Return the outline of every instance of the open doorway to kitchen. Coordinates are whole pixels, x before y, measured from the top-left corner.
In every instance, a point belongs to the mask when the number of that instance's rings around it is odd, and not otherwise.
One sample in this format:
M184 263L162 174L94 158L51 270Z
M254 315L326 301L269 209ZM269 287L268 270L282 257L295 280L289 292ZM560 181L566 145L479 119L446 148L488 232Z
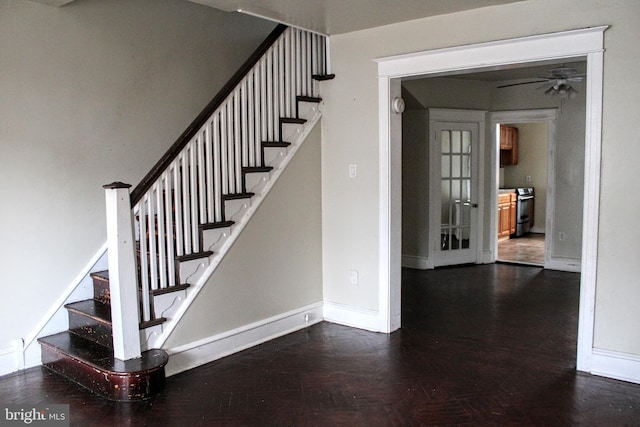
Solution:
M496 131L498 138L497 144L499 162L498 179L498 214L496 260L500 262L538 266L543 267L545 260L545 231L547 200L547 186L553 184L553 180L548 180L547 173L549 134L547 122L531 122L527 123L498 123Z
M595 267L597 263L597 234L599 211L599 178L601 135L603 55L602 50L604 27L599 27L451 48L385 58L378 60L380 160L380 275L379 306L380 320L387 332L400 328L400 308L402 208L402 134L397 130L402 123L396 116L403 109L391 108L401 96L400 80L412 76L438 76L504 69L529 65L542 65L568 59L585 60L588 71L586 96L584 186L583 229L588 229L591 233L582 233L582 259L584 263L581 273L581 294L578 335L577 366L578 370L589 370L593 351L593 310L595 303ZM486 232L493 231L498 213L486 208L497 201L496 188L488 184L483 203L489 218ZM484 245L486 258L479 262L495 262L495 252L491 254L490 245ZM491 150L485 153L489 158L490 171L497 165L496 153ZM488 181L498 182L494 172Z

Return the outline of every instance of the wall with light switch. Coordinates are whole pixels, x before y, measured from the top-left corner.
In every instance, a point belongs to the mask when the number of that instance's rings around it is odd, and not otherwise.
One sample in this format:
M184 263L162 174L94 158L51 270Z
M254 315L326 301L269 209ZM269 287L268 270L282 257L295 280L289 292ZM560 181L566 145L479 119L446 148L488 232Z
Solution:
M640 65L640 43L633 43L640 38L640 2L629 0L606 2L599 0L536 0L488 7L338 35L331 37L331 59L336 78L322 93L327 105L323 112L323 266L325 300L358 310L378 311L384 270L379 261L380 246L388 243L380 240L380 169L378 80L376 59L415 52L602 25L612 25L605 33L601 190L600 211L600 228L598 236L597 294L595 310L595 346L605 350L629 354L640 359L640 311L636 308L640 293L637 283L640 272L639 255L640 227L629 225L629 212L640 212L640 198L629 196L628 187L637 180L635 174L640 157L640 145L632 143L637 140L637 101L640 97L640 85L636 75ZM565 208L580 212L580 207L571 201L569 191L582 192L581 177L577 170L571 168L572 157L580 156L579 151L565 143L565 161L557 167L567 192L556 196L566 202ZM359 163L359 179L350 181L346 172L349 163ZM360 284L356 287L349 285L349 272L356 268L360 274ZM557 226L570 229L582 220L575 215ZM559 245L559 251L575 247L567 230L566 247ZM572 100L563 105L563 115L573 108ZM570 10L571 13L539 13L545 10ZM558 143L565 138L559 135Z

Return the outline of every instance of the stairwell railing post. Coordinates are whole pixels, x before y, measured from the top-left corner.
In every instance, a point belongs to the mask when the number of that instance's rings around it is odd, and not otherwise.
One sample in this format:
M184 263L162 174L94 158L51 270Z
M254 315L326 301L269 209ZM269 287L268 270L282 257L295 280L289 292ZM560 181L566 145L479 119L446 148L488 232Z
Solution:
M139 329L139 316L135 251L134 246L135 239L130 197L130 190L131 185L117 182L104 186L106 199L107 238L108 248L108 260L112 321L114 357L121 360L127 360L141 357L141 351Z

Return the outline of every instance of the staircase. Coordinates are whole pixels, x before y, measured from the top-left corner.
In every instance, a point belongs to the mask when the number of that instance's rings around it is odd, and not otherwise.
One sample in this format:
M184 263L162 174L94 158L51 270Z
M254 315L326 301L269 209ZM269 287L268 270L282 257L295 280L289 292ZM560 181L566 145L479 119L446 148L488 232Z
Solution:
M320 117L319 104L322 100L317 94L319 83L335 77L327 72L326 42L323 36L279 25L132 192L128 184L116 183L107 185L107 221L117 227L110 236L118 237L113 245L109 237L109 271L93 272L94 299L67 304L70 330L40 339L43 365L108 399L122 401L148 399L163 387L168 356L161 347L231 246ZM115 217L124 219L124 223L110 222ZM109 200L118 200L112 207Z
M142 357L125 361L117 360L113 354L113 348L110 297L108 272L104 271L91 274L93 280L94 298L65 305L69 318L69 330L39 339L41 345L43 365L54 372L61 375L110 400L126 401L147 399L162 389L165 379L164 368L168 361L168 356L164 351L155 349L143 352Z

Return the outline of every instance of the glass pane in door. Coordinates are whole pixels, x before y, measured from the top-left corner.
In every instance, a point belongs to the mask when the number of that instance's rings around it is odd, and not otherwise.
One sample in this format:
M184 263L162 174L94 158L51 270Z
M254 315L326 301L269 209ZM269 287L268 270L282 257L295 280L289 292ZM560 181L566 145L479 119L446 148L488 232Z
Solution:
M441 130L441 207L442 211L441 218L441 242L440 249L444 251L450 251L469 248L471 217L471 178L472 174L471 159L471 132L464 130Z

